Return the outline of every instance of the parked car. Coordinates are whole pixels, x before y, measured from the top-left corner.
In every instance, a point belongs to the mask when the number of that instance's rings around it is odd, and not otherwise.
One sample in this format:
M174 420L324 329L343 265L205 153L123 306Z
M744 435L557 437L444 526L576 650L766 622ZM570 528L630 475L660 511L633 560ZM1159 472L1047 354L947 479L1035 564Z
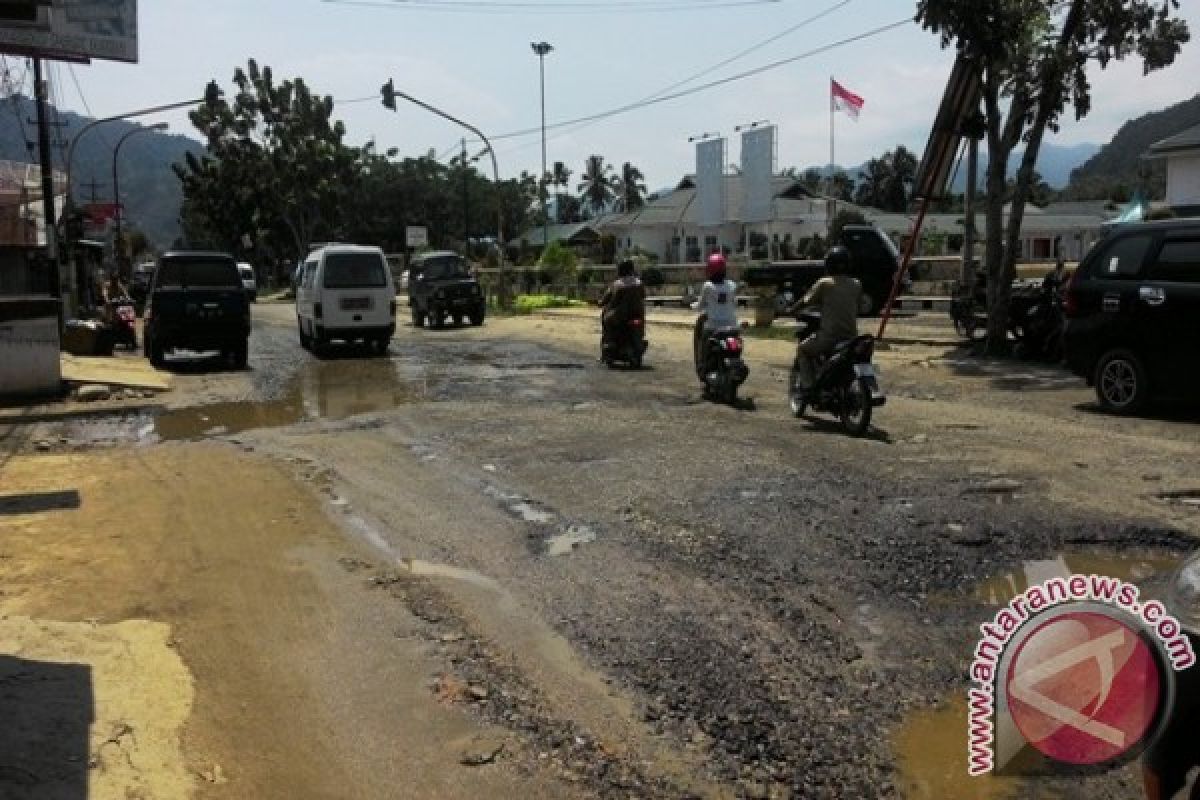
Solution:
M385 352L395 331L396 294L390 269L380 248L339 244L320 247L308 255L303 266L296 302L297 322L301 346L319 354L334 340L369 343L379 353Z
M460 326L466 318L475 326L483 325L486 312L486 300L481 287L463 257L451 251L434 251L416 256L410 264L408 290L413 326L421 328L427 318L431 327L441 328L449 317Z
M144 351L153 366L161 367L167 353L174 349L198 351L218 351L239 369L247 365L251 320L249 304L235 260L230 254L201 251L176 251L165 253L159 258L149 292L145 314Z
M251 264L244 262L238 262L238 269L243 286L251 303L257 302L257 280L255 270Z
M1200 364L1194 344L1200 340L1200 218L1117 225L1089 251L1075 272L1063 296L1066 325L1064 340L1066 364L1095 388L1100 406L1115 413L1135 413L1154 397L1166 395L1200 395Z

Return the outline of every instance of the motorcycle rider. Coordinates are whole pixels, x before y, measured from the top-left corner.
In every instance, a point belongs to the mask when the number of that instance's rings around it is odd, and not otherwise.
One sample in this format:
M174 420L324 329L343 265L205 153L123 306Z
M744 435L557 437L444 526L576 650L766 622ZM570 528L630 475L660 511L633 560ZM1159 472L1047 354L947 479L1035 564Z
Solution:
M617 279L606 288L599 301L602 312L602 341L610 341L614 333L618 332L633 319L644 319L646 291L643 283L637 276L634 262L627 258L617 264Z
M706 265L706 281L701 291L698 301L692 305L692 309L700 311L694 329L694 361L699 372L705 366L702 362L704 344L709 334L716 330L738 327L737 310L737 284L727 278L727 262L724 254L718 251L713 253L708 257Z
M858 335L857 319L862 288L860 283L852 274L851 253L843 246L838 245L829 250L825 258L826 276L821 278L788 312L795 315L804 308L815 307L821 312L821 324L819 330L799 344L795 364L797 378L800 388L808 391L815 381L815 364L818 359L831 353L840 342L847 341Z

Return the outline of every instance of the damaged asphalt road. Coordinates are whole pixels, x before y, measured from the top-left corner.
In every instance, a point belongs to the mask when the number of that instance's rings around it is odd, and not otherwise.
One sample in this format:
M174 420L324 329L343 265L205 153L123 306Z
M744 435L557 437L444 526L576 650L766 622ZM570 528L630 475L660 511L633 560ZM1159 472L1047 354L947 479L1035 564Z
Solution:
M1157 463L1148 434L1145 453L1118 467L1160 480L1137 482L1093 462L1059 474L998 420L982 430L976 411L921 398L898 398L880 411L875 436L853 441L832 426L789 419L771 365L751 363L756 412L741 412L701 402L680 343L656 340L647 371L608 371L596 364L585 334L528 319L490 321L483 330L398 332L388 356L314 359L296 345L288 307L262 307L247 375L177 375L181 394L193 390L204 402L107 423L100 437L84 421L35 437L117 447L183 446L194 440L226 441L281 462L323 499L327 514L364 553L341 567L362 579L360 592L384 593L416 616L443 669L429 676L427 691L514 736L511 742L486 741L461 755L461 769L488 770L498 761L604 797L850 797L1053 796L1095 799L1137 797L1138 777L1132 768L1092 778L1022 784L977 782L963 795L966 719L954 714L979 623L991 615L1006 577L1032 562L1079 560L1148 583L1193 545L1186 513L1150 496L1176 477L1167 457ZM1118 479L1145 500L1122 515L1071 500ZM912 745L911 725L927 714L944 714L947 747ZM1047 419L1032 441L1063 432L1061 419ZM897 385L916 386L922 373L894 368Z

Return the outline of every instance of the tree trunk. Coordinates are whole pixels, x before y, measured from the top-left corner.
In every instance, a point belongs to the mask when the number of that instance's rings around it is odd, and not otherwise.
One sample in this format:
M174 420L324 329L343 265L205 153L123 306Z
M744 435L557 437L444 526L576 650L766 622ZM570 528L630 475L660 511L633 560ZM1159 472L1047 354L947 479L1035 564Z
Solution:
M1016 178L1007 234L1007 246L1005 256L1005 272L1015 278L1017 255L1026 203L1032 192L1034 173L1045 131L1063 89L1064 61L1067 57L1071 43L1082 21L1084 3L1080 0L1075 0L1064 22L1057 50L1058 57L1044 78L1040 93L1034 118L1028 134L1026 146Z
M984 260L987 279L988 320L984 351L995 356L1008 353L1008 337L1009 305L1011 297L1011 279L1006 279L1004 267L1003 237L1004 231L1003 204L1006 187L1006 168L1011 150L1002 131L1003 116L999 104L999 90L991 65L985 70L983 91L985 100L989 159L986 178L985 249Z

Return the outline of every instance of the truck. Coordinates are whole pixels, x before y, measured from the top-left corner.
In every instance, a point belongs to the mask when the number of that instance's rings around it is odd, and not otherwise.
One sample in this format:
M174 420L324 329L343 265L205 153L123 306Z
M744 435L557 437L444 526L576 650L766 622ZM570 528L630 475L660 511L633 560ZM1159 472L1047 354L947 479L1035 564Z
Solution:
M854 274L862 284L863 290L860 305L860 315L875 315L881 311L888 300L901 260L899 253L891 238L873 225L856 224L844 226L837 244L845 246L851 252ZM742 272L742 282L752 288L774 288L778 296L799 297L825 274L823 260L812 260L777 262L745 268Z

